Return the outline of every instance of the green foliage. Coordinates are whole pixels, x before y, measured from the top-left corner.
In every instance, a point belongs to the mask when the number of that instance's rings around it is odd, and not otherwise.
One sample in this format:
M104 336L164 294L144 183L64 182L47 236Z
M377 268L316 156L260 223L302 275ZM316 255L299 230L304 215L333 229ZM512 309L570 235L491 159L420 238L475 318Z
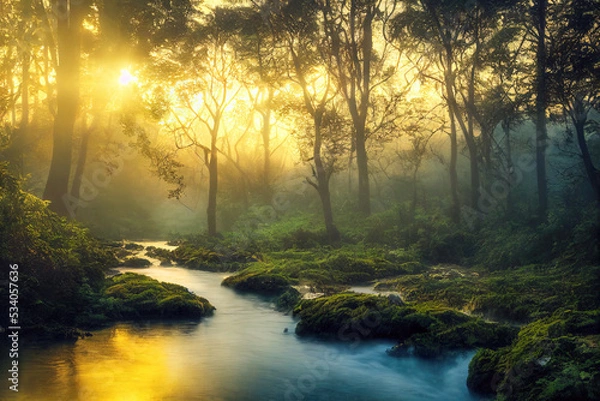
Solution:
M205 299L195 295L184 287L169 283L163 283L145 276L132 273L126 273L111 278L104 292L105 296L104 305L108 316L114 319L149 318L169 318L190 317L199 318L212 315L215 308Z
M286 312L292 310L298 303L301 299L301 295L299 291L291 287L282 294L276 299L275 303L277 310Z
M19 181L8 173L5 165L0 165L0 245L1 276L0 281L0 307L7 311L8 271L10 264L18 264L20 297L19 302L21 325L33 331L38 327L44 327L51 322L55 325L75 325L80 317L87 312L102 290L105 272L108 267L117 265L117 261L113 254L96 240L90 237L87 231L75 223L60 217L48 210L47 204L36 197L21 190Z
M2 274L0 278L0 308L8 311L8 270L12 264L18 264L19 290L19 321L26 334L57 338L71 338L83 335L77 328L87 328L101 325L116 319L142 317L199 317L211 314L214 308L205 300L192 294L183 287L159 282L143 276L128 274L108 279L109 287L105 277L109 267L119 265L115 253L122 251L127 256L141 247L135 244L101 243L90 236L86 230L48 210L47 204L34 196L20 190L20 182L7 172L4 165L0 165L0 217L4 223L0 226L0 259ZM130 258L128 264L147 265L149 261L139 258Z
M592 205L585 207L570 209L555 208L549 215L546 222L538 226L524 224L525 218L518 222L506 221L506 216L500 216L490 219L482 229L477 251L473 261L490 269L501 270L532 264L547 264L559 259L561 263L566 263L574 265L597 264L599 253L597 235L600 229L599 210Z

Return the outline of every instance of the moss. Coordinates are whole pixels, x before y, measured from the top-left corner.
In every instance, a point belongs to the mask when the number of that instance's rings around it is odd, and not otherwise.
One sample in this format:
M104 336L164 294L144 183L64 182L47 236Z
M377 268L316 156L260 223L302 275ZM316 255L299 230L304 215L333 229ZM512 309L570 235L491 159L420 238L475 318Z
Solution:
M414 302L434 302L450 307L465 310L489 319L525 323L552 315L558 308L587 309L600 308L600 298L596 294L600 293L600 266L592 266L575 269L569 266L552 267L532 265L512 270L490 272L483 269L467 269L451 266L434 266L422 274L404 276L384 281L378 284L376 289L397 291L402 293L404 299Z
M224 245L207 243L200 245L190 242L184 242L171 252L170 258L183 266L193 269L224 272L227 271L236 271L244 268L249 263L257 259L250 253L230 248Z
M473 390L479 390L497 392L499 399L510 401L515 400L597 400L600 395L600 350L597 345L600 338L600 311L579 311L561 310L547 318L541 319L523 327L513 345L496 351L480 351L472 362L469 371L468 383Z
M275 303L277 310L281 311L286 312L293 310L300 301L302 297L299 291L292 287L290 287L276 299Z
M467 383L468 388L477 393L482 394L495 394L499 383L503 378L503 372L499 371L500 362L503 352L482 348L478 350L478 351L469 364L469 371Z
M144 250L144 246L136 243L127 243L123 245L123 248L130 251L140 251Z
M111 278L104 293L106 299L104 303L107 315L114 319L149 318L175 318L186 317L199 318L211 315L215 309L206 299L195 295L184 287L168 283L162 283L149 277L131 273L126 273Z
M288 289L291 283L288 279L283 276L276 274L257 272L251 270L245 271L240 274L228 277L221 284L242 292L251 292L266 295L281 295Z
M132 258L128 258L123 261L122 265L126 267L138 268L142 268L147 267L152 265L151 261L147 259L138 257L130 257Z
M153 246L150 246L146 247L146 256L158 259L162 262L169 262L173 259L172 251L162 248L158 248Z
M449 350L462 349L470 349L481 346L494 347L506 346L516 336L516 330L504 325L487 323L449 309L422 305L398 305L387 297L366 294L343 293L312 300L302 300L293 312L301 318L296 329L297 334L323 336L343 340L350 337L366 339L377 338L389 338L403 343L404 347L413 347L418 355L430 357L438 356Z
M387 248L366 248L362 246L346 246L339 249L323 248L312 252L292 250L270 252L260 256L261 261L252 263L225 282L225 285L237 286L239 282L253 281L252 286L248 286L243 290L264 293L273 293L268 289L263 291L255 285L261 284L250 277L257 276L276 276L284 279L291 283L300 283L308 285L320 292L330 293L344 288L348 285L367 282L380 278L419 271L423 268L421 264L415 261L409 262L404 261L405 255L393 256ZM402 263L394 261L402 259ZM264 281L270 286L270 281Z

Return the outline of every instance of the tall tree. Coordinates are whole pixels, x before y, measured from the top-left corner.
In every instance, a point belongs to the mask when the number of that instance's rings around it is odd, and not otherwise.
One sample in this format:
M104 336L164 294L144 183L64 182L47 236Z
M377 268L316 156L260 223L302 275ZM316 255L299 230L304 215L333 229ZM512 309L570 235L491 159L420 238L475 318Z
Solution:
M209 180L207 202L207 228L209 236L217 236L217 199L219 179L219 140L223 133L227 109L234 101L242 86L234 82L239 75L238 64L233 52L232 42L237 34L239 28L237 16L230 8L216 8L204 15L204 19L198 23L187 44L177 52L177 63L182 66L176 73L179 79L176 85L177 99L170 109L167 126L174 135L176 146L181 149L190 147L199 150L198 154L209 173Z
M56 73L57 91L57 112L54 124L52 161L43 197L51 201L50 209L60 214L67 215L67 208L64 199L69 193L69 182L71 168L73 133L79 102L79 84L81 49L81 25L90 5L88 1L71 2L67 0L59 0L55 8L57 23L58 64Z
M600 208L600 170L595 164L588 145L589 132L594 126L589 117L592 110L600 111L600 50L597 45L600 41L600 10L597 3L583 0L566 0L552 5L548 10L550 25L548 34L551 38L547 53L547 64L549 104L559 106L575 130L575 134L586 176Z
M245 72L241 78L247 88L247 92L254 106L254 110L260 121L259 135L261 140L263 164L262 172L261 195L264 203L271 203L274 174L272 163L272 154L278 146L273 143L273 131L276 104L275 98L286 78L286 73L284 69L286 54L276 42L276 38L268 19L270 2L253 2L252 8L240 7L235 9L241 20L240 40L236 41L236 51L238 58L244 65Z
M548 204L548 194L546 164L547 130L547 119L546 115L547 103L547 70L546 66L547 62L546 47L546 20L547 0L536 0L533 8L535 32L537 41L536 46L536 52L535 111L536 133L535 139L536 151L536 162L538 201L538 217L542 222L546 219Z
M330 244L340 240L340 233L335 225L330 190L330 179L335 170L336 158L344 151L340 147L339 135L342 120L332 105L336 92L327 67L327 60L319 39L318 7L316 3L297 0L291 0L282 8L274 21L274 28L289 54L288 63L291 79L302 92L302 112L309 116L310 124L305 132L307 140L302 148L311 143L312 177L307 178L307 182L316 189L321 202L325 226Z
M447 104L450 121L451 153L450 172L451 193L453 201L452 216L456 222L458 210L457 180L455 170L456 162L457 124L463 134L469 155L470 173L470 207L478 210L482 185L480 171L481 149L485 150L484 155L490 160L491 133L496 124L500 122L500 118L491 119L487 116L483 116L480 100L483 94L480 90L480 77L485 71L486 63L484 58L485 50L490 41L500 45L495 38L502 31L501 24L503 13L517 2L509 0L500 2L488 1L458 2L451 0L446 1L414 0L408 2L406 7L394 20L395 36L410 35L416 42L416 48L425 48L431 62L435 64L441 72L442 78L434 76L442 85L444 98ZM425 71L424 75L432 77L432 72Z
M371 126L376 122L368 120L373 103L373 94L377 87L390 78L394 70L388 63L390 48L389 43L382 38L381 20L386 20L394 7L393 3L383 0L369 0L365 1L351 0L324 0L320 6L325 34L324 41L327 45L328 66L347 104L353 125L353 146L356 153L356 160L358 172L358 210L367 216L371 213L368 154L367 143L370 133L378 128Z
M130 48L136 56L146 55L153 49L167 41L180 37L187 29L188 16L193 12L190 0L177 0L159 3L107 0L103 1L83 0L74 1L58 0L53 6L56 22L56 33L58 53L58 61L56 69L57 109L54 124L52 161L43 197L51 201L51 209L60 214L67 215L68 209L74 125L77 117L79 104L82 24L92 11L100 13L100 21L112 21L103 26L110 26L120 33L111 38L112 45L121 50ZM119 48L125 42L128 46Z

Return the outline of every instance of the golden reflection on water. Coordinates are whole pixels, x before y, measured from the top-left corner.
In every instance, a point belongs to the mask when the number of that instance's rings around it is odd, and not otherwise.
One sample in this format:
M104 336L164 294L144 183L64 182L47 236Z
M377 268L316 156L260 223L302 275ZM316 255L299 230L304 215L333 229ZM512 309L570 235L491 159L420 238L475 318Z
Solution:
M78 342L74 353L80 400L143 401L164 399L176 386L178 374L177 368L178 364L168 359L171 348L171 341L165 336L138 335L132 334L128 329L116 327L105 341L104 347L91 346L89 342L84 341Z

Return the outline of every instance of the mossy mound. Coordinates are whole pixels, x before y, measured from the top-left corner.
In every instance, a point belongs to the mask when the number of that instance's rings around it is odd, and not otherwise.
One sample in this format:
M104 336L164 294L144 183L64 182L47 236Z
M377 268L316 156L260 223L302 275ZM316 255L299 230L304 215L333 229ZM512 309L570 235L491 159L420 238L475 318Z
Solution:
M147 247L146 248L146 256L153 258L159 259L162 265L162 262L166 263L171 261L173 257L172 255L172 251L162 248L158 248L154 246L149 246Z
M424 270L423 266L415 261L410 261L410 255L400 251L395 252L384 248L366 248L359 246L336 249L325 249L310 251L289 250L277 252L271 252L262 256L261 261L253 263L225 281L224 284L241 290L272 294L285 291L282 281L287 281L287 285L298 283L308 285L318 292L326 293L339 292L349 285L367 282L384 277L418 273ZM272 290L273 280L282 283L281 289ZM265 283L267 288L260 288L260 283Z
M187 242L181 244L174 250L170 254L170 258L179 264L188 268L202 270L220 272L237 271L247 266L248 263L257 260L251 253L231 248L221 244L211 245L210 243L201 245Z
M293 310L294 308L300 301L302 297L301 293L293 287L289 287L286 291L279 296L275 301L276 309L283 312L287 312Z
M495 351L483 349L476 354L469 367L468 385L473 391L490 394L497 393L499 400L514 401L523 401L600 400L600 311L577 311L563 310L556 312L553 316L539 320L523 327L513 345Z
M592 266L576 269L569 266L552 266L530 265L518 269L490 272L483 269L462 269L451 266L435 266L422 274L407 275L382 282L375 287L380 290L391 290L400 292L405 300L412 302L433 302L446 306L467 311L494 320L511 321L519 323L528 323L536 319L549 316L560 308L568 308L576 310L588 310L600 307L600 299L597 295L600 291L600 266Z
M137 268L143 268L148 267L152 265L151 261L147 259L138 257L132 257L125 259L122 264L122 266L126 267Z
M184 287L175 284L160 282L149 277L132 273L126 273L111 278L107 287L104 292L105 297L103 301L107 315L115 319L156 318L200 318L211 315L215 309L207 300L192 293Z
M130 251L140 251L144 250L144 246L140 244L134 243L127 243L123 245L123 248Z
M242 292L250 292L265 295L280 295L290 288L290 281L286 278L280 275L275 274L252 272L254 271L248 271L244 273L228 277L221 284Z
M516 330L508 326L484 322L450 309L424 305L399 305L387 297L366 294L342 293L327 297L301 301L294 311L301 319L296 328L297 335L317 335L345 341L349 339L355 340L379 338L393 339L403 344L395 349L399 354L405 349L412 348L417 355L428 357L436 357L450 350L467 349L484 346L495 348L508 345L516 335Z

